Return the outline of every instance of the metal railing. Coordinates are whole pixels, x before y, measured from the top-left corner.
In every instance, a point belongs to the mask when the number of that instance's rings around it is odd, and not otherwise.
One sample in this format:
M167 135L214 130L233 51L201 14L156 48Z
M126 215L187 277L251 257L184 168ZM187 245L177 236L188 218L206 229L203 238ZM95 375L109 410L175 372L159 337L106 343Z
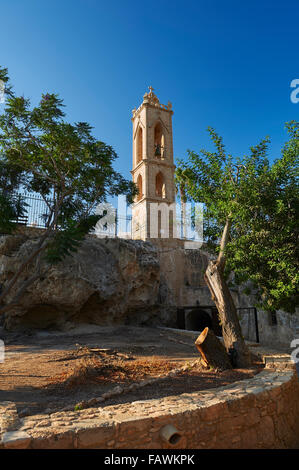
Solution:
M32 193L17 193L16 196L22 199L26 204L26 210L24 215L18 217L14 222L29 227L33 227L41 229L46 229L49 222L50 209L55 201L50 198L44 200L40 195ZM100 237L117 237L131 239L136 237L136 232L134 235L133 232L132 215L120 215L116 209L115 212L115 222L107 224L102 223L99 221L96 227L96 235ZM179 238L186 240L193 240L185 236L181 233ZM145 226L139 226L139 231L141 234L145 230ZM55 227L59 230L59 226Z
M47 228L47 224L50 213L50 207L53 205L54 201L50 199L44 200L41 196L30 193L19 193L15 195L26 203L26 209L25 214L12 221L21 225L43 229ZM97 234L100 236L117 236L126 233L128 238L131 236L132 228L132 216L118 216L117 211L116 212L116 222L108 227L103 226L102 229L97 230Z
M45 200L39 196L34 194L28 193L18 193L16 196L23 200L26 204L26 210L24 215L18 217L14 222L18 223L19 225L23 225L28 227L45 228L47 227L47 223L50 213L49 207L54 202L49 199Z
M182 329L186 329L186 323L185 311L192 310L198 310L209 311L211 318L215 321L213 326L216 331L214 331L217 336L222 336L222 329L218 327L218 323L215 318L214 314L216 313L218 318L218 312L216 306L204 305L199 305L197 304L192 306L188 305L177 307L177 328ZM242 312L247 316L248 325L244 325L244 329L246 330L247 339L254 341L259 344L259 331L257 311L256 307L240 307L236 308L238 315Z

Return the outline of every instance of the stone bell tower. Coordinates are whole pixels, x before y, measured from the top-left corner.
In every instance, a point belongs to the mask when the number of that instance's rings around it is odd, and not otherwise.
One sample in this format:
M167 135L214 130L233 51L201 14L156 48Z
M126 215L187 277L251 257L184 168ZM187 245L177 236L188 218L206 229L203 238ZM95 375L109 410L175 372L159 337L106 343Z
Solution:
M141 239L168 237L167 233L169 228L169 236L172 237L173 219L174 215L175 191L174 174L175 166L173 162L172 112L172 106L170 102L166 105L161 104L153 92L153 88L149 86L149 92L144 95L142 104L132 112L133 134L133 168L131 172L134 181L138 188L139 192L132 209L132 238Z

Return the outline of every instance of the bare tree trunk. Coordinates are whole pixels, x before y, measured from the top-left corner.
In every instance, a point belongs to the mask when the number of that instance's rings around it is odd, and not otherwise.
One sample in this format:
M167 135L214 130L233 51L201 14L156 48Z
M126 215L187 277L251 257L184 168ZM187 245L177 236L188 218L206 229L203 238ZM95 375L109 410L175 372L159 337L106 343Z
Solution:
M235 365L238 367L248 367L251 363L250 353L243 338L235 305L232 297L223 275L223 271L216 261L210 261L207 268L204 276L212 296L212 300L214 301L217 308L222 328L224 342L227 352L235 353Z
M231 221L227 219L222 236L219 255L217 261L210 261L205 273L204 278L209 288L212 298L217 308L220 321L222 328L224 342L227 352L231 354L236 367L248 367L251 363L251 356L243 338L236 308L230 291L224 278L225 256L224 254L226 245L228 243Z

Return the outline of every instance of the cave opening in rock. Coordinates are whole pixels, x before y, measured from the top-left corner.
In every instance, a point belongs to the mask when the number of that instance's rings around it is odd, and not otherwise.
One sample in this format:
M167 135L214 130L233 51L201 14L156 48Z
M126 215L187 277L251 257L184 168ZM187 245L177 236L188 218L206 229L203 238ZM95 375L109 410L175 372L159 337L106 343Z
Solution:
M186 312L185 323L185 328L188 330L198 331L202 331L207 327L213 329L213 322L211 317L208 312L204 310L199 308L195 308L190 311Z

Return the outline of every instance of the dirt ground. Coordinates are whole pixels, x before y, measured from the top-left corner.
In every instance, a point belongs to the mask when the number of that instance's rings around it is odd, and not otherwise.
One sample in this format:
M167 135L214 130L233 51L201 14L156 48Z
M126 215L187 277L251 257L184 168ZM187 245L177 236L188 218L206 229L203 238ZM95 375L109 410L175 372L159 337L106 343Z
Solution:
M194 339L169 330L156 328L123 326L115 327L104 327L85 325L66 332L32 331L16 334L0 331L0 337L5 343L5 362L0 364L0 401L12 401L16 403L19 412L24 416L38 413L59 411L67 406L73 406L82 401L98 397L117 385L126 386L153 377L161 377L158 383L150 384L140 389L124 393L106 400L103 406L156 398L172 395L177 395L226 385L239 380L248 379L260 371L263 366L260 361L256 360L250 369L234 369L220 372L216 370L205 370L200 364L171 378L162 379L164 374L200 357L194 345Z

